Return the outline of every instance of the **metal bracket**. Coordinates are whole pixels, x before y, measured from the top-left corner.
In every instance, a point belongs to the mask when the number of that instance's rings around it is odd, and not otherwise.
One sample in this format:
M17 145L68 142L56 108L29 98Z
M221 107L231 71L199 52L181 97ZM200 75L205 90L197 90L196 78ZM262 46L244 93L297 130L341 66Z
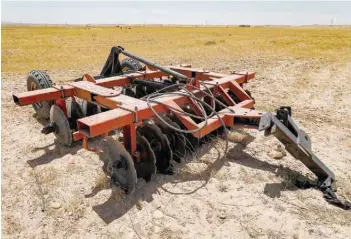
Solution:
M42 128L41 133L45 134L45 135L55 132L59 133L58 132L58 128L57 128L55 123L51 122L49 124Z
M294 157L298 159L316 175L321 186L330 187L333 189L336 189L335 184L335 176L333 173L323 162L319 160L317 156L312 153L311 146L311 141L308 135L294 123L289 114L283 114L285 118L281 118L282 114L273 115L272 113L264 113L261 117L258 130L261 131L265 130L265 136L273 134L285 147L288 152ZM281 108L277 111L281 113Z
M65 91L65 90L63 86L62 85L60 86L52 86L52 88L54 88L60 91L61 93L61 98L64 99L65 97L65 93L64 95Z

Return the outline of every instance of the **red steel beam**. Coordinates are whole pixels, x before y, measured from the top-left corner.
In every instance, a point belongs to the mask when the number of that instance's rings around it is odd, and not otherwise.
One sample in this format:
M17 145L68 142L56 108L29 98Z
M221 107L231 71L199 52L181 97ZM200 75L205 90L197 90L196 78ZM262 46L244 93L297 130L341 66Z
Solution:
M74 94L74 86L65 85L63 86L59 86L54 88L50 88L42 89L31 91L15 94L13 94L13 99L16 104L22 106L41 102L42 101L53 101L58 99L62 97L62 96L67 97L73 96Z
M126 74L122 76L117 76L109 77L97 80L96 84L105 87L111 88L115 86L122 86L126 84L129 84L133 78L140 78L151 79L160 77L165 76L167 76L167 74L163 72L159 71L147 71L145 72L138 72Z
M17 104L22 105L32 104L43 101L60 99L64 97L77 96L90 102L95 101L113 110L81 119L77 121L78 127L81 133L89 137L97 136L102 134L106 134L111 130L118 128L127 126L140 121L146 118L153 117L153 113L145 101L122 95L108 97L108 93L114 95L116 92L112 90L101 88L105 87L111 88L115 86L121 86L130 82L131 78L146 78L150 79L167 75L166 73L158 71L149 71L144 73L140 72L133 73L122 76L111 77L98 80L96 83L88 82L73 83L70 85L27 92L13 95L14 100ZM224 96L227 101L229 98L225 90L229 88L234 93L243 101L233 107L237 110L240 107L253 107L253 101L239 85L242 82L246 82L254 77L254 73L227 75L209 72L205 72L202 70L183 67L169 67L173 70L186 75L190 78L195 78L199 80L204 80L210 89L216 86L220 94ZM173 105L174 107L188 103L195 103L190 101L188 96L166 95L156 100L168 105ZM219 119L214 117L209 119L205 127L193 135L197 137L201 137L221 126ZM253 115L247 116L246 113L235 114L226 112L222 112L220 117L229 125L234 124L233 117L253 117ZM196 124L190 117L178 114L177 115L188 129L198 129L205 123ZM170 109L161 104L157 104L153 103L152 105L155 111L159 113L170 111ZM203 95L199 90L193 90L194 95ZM127 130L131 133L130 138L134 138L132 130ZM205 87L201 86L200 88L205 91ZM135 145L130 145L131 148L135 148ZM234 102L229 101L231 106ZM124 131L127 131L126 127Z
M133 123L133 117L131 112L121 109L114 109L94 115L77 120L77 125L80 132L89 137L94 137L99 135L108 133L110 131Z
M143 120L154 116L153 112L146 103L147 102L124 95L110 98L99 97L95 97L99 103L110 106L118 107L120 108L115 110L123 110L122 112L113 110L116 113L102 113L88 117L89 119L88 125L86 118L80 119L78 121L78 129L88 130L91 137L106 133L114 129L128 125L134 122L140 122ZM236 104L235 106L229 107L219 112L220 116L227 126L233 126L234 122L234 117L249 118L260 118L261 113L253 110L238 107L242 106L249 107L253 102L253 100L246 100L242 105ZM221 126L221 122L215 116L208 120L207 125L197 132L192 134L196 137L202 137L205 135ZM165 96L156 100L181 111L182 111L179 105L185 100L189 98L185 96L177 96L173 97ZM199 129L204 123L197 124L188 116L180 114L179 112L173 111L188 130L192 130ZM157 113L168 112L173 110L161 104L152 103L152 107ZM128 104L119 105L118 102L128 102ZM227 109L231 108L235 113Z
M250 100L251 98L239 84L235 81L230 81L229 83L229 87L232 92L242 101L246 100Z
M43 101L54 100L61 98L63 94L66 98L77 94L73 91L75 87L71 85L63 85L62 90L58 88L60 87L55 87L44 89L21 93L13 95L14 102L19 105L26 105L36 103ZM132 78L143 78L150 79L163 76L167 76L167 74L163 72L157 71L149 71L144 73L142 72L132 73L121 76L110 77L102 79L97 80L96 85L111 88L115 86L122 86L126 84L130 83ZM208 72L204 72L201 70L191 68L179 67L171 67L171 69L187 75L191 76L194 72L203 78L199 80L209 80L217 77L224 76L221 74ZM222 85L225 89L229 87L220 83L223 82L228 83L228 79L234 80L238 83L245 82L253 78L255 73L247 73L249 74L226 75L222 78L212 81L217 82ZM243 91L242 95L247 95L245 91Z
M223 97L226 103L230 106L232 106L236 104L232 98L230 96L225 90L222 86L218 86L218 90Z
M235 108L246 108L250 109L254 107L254 100L245 100L235 105Z
M136 139L136 125L132 124L130 124L123 127L123 135L124 147L129 151L133 153L137 150Z
M110 97L95 96L94 99L101 104L113 109L114 108L123 109L124 113L122 114L119 112L107 114L103 113L88 117L90 119L89 124L87 124L85 118L78 120L78 128L81 129L90 128L90 135L95 136L129 124L137 119L139 121L154 116L152 111L145 101L137 99L124 95L118 95L120 96ZM251 100L251 99L235 80L241 78L242 76L234 75L230 75L217 80L209 85L208 88L211 89L216 86L220 86L224 88L230 88L240 93L239 97L245 100ZM173 105L175 108L178 105L182 105L189 102L189 97L172 95L168 96L166 95L155 100L159 101L167 105ZM184 116L180 116L180 119L189 130L199 128L196 124L190 117ZM166 112L170 109L161 104L152 104L152 106L157 113ZM251 102L249 101L242 105L236 105L236 108L249 105ZM211 127L217 127L219 122L215 123L206 130L211 130ZM129 122L124 118L128 114L124 112L129 112ZM196 95L202 93L196 89L193 93ZM205 135L201 132L194 135L197 136ZM106 120L107 124L105 126L102 122ZM96 117L96 123L94 118L94 117ZM206 89L203 86L202 89Z

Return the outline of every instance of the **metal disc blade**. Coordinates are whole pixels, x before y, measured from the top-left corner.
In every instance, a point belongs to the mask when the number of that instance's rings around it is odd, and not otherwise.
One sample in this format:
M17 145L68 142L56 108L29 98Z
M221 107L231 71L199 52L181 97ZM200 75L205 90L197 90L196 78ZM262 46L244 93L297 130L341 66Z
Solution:
M177 131L169 127L163 123L159 121L158 120L157 125L160 129L161 129L162 133L166 135L169 141L172 150L173 156L173 160L177 162L178 163L180 163L182 158L185 157L186 153L186 141L185 137L182 132L177 132ZM180 129L179 125L175 122L171 120L168 116L162 116L163 120L174 127Z
M66 101L67 113L68 116L71 129L73 129L77 130L77 120L85 117L84 116L84 115L80 105L74 100L69 100L71 101Z
M143 178L147 181L147 182L151 180L152 174L153 176L156 172L156 158L154 153L147 139L138 132L137 133L137 150L139 153L139 160L135 160L135 163L134 163L137 174L138 177Z
M111 187L120 187L127 194L132 193L135 189L135 185L137 181L137 177L136 172L134 167L134 163L130 155L121 143L109 136L101 140L101 150L103 151L99 156L104 163L103 169L111 179Z
M185 148L186 146L186 151L189 153L194 153L199 146L201 145L201 141L197 138L196 138L190 133L184 133L183 135L185 139L186 143ZM184 130L188 130L187 129L177 117L177 116L174 115L171 117L172 121L173 121L178 124L179 127Z
M172 154L172 150L169 143L168 138L162 132L159 127L158 127L154 124L149 123L151 122L146 122L140 127L137 128L138 132L147 139L156 157L156 163L157 171L161 173L168 174L173 174L172 166L171 163L172 158L173 160Z
M56 105L52 105L50 111L50 122L54 123L57 129L54 133L59 143L64 145L65 146L70 147L72 143L72 135L69 123L65 115L61 109L57 106Z

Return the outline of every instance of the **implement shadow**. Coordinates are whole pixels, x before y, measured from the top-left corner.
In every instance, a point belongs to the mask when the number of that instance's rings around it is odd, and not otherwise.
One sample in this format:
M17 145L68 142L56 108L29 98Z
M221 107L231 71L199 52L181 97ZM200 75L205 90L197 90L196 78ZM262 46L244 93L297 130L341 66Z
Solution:
M43 147L36 147L30 152L38 152L36 151L44 150L44 154L43 154L36 158L28 160L27 161L30 167L34 168L40 165L48 164L49 163L58 158L60 158L68 154L73 155L77 154L78 151L82 149L82 142L80 141L74 141L71 146L72 147L67 147L60 145L56 140L51 144L47 145ZM96 145L99 141L99 137L95 138L93 138L88 141L93 145ZM52 150L50 148L53 146Z
M263 192L266 195L272 198L279 198L281 195L281 191L293 191L305 188L308 188L308 185L316 184L316 180L307 177L303 175L299 172L283 166L271 164L265 161L260 160L243 151L243 150L246 147L240 144L228 151L228 161L245 166L253 169L270 172L283 179L281 183L266 183Z
M93 206L93 209L104 222L108 224L121 217L124 215L140 201L151 202L154 194L159 194L159 189L178 196L179 194L186 195L192 194L204 187L205 187L211 177L212 172L221 168L225 161L225 158L218 149L209 145L205 145L196 152L198 158L205 154L213 148L217 153L215 157L216 163L210 165L210 167L200 174L196 174L186 173L181 175L176 173L177 174L171 176L167 175L156 175L151 181L147 183L142 179L138 179L136 190L132 195L125 196L122 200L117 200L114 193L112 191L108 200L100 205ZM188 192L173 192L164 188L163 185L169 183L174 183L187 182L190 181L196 181L202 183L194 189ZM102 188L98 186L92 189L92 192L85 197L93 197L100 191L107 188ZM181 168L191 160L186 158L177 168Z
M213 146L211 147L216 151L215 161L212 163L200 161L202 163L206 163L208 167L200 174L194 174L188 173L180 175L176 174L172 176L157 176L156 180L146 183L140 178L136 190L133 194L126 197L119 201L117 200L113 193L107 201L99 205L93 206L93 209L104 222L108 224L121 217L124 215L140 201L152 202L154 193L159 193L159 189L174 195L188 195L194 193L201 188L205 187L212 176L213 172L216 172L222 168L228 161L258 170L267 171L283 177L284 180L284 174L295 174L303 177L300 173L286 168L284 168L261 161L244 152L243 149L255 138L253 138L245 144L237 144L231 149L229 151L226 157L221 156L220 150ZM201 185L189 192L173 192L165 188L163 185L169 183L174 183L185 182L187 181L202 181ZM272 184L275 190L277 188L281 190L296 190L296 187L286 187L287 183L283 180L282 184L276 186ZM102 190L101 188L94 188L91 193L85 197L92 197ZM208 147L201 153L200 157L210 150L212 148ZM270 194L265 188L264 193L270 197ZM187 162L180 164L180 168L186 164Z

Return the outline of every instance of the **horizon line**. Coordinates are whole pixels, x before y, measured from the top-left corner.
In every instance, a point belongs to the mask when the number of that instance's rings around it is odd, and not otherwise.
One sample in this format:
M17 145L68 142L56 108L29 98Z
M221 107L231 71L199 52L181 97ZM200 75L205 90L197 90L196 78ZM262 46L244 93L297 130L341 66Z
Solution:
M96 23L98 24L90 23L83 24L73 23L23 23L3 21L1 23L2 26L11 25L35 26L91 26L127 26L186 26L193 26L210 27L214 26L229 27L229 26L236 27L251 27L274 26L289 26L293 27L304 26L314 26L337 27L351 27L351 24L344 24L336 25L338 24L333 25L319 24L318 23L314 24L301 24L297 25L287 24L261 24L263 25L255 24L171 24L150 23L146 24L141 23L139 24L117 23Z

